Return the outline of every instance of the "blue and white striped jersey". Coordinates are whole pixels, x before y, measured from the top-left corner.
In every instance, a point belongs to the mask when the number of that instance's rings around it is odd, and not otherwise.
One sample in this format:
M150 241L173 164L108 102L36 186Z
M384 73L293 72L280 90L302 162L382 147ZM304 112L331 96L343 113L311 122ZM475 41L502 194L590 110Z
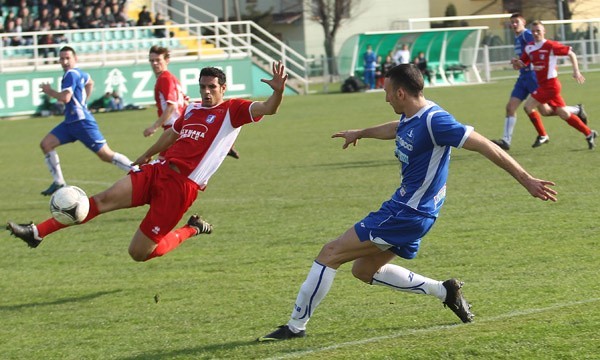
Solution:
M80 120L86 119L94 121L94 118L87 108L87 95L85 90L85 86L90 78L89 74L77 68L75 68L65 72L61 81L61 92L67 89L72 93L72 98L65 106L65 123L71 123Z
M460 149L474 128L461 124L450 114L433 102L429 103L409 119L402 115L397 129L395 154L401 163L401 184L392 197L392 200L410 207L427 216L437 217L446 195L446 184L451 150L452 146Z

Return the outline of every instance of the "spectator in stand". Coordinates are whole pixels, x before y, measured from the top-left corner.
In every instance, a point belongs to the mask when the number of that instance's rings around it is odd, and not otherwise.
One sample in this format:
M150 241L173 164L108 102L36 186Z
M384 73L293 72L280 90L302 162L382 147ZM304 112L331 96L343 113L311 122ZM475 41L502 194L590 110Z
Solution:
M98 6L96 6L93 11L93 19L91 23L91 27L96 28L103 28L104 26L102 8Z
M14 22L16 19L15 13L11 9L6 16L4 20L4 27L5 31L3 31L7 33L10 32L6 30L9 28L8 22L12 21ZM14 23L13 26L14 28Z
M56 7L52 9L50 15L50 23L53 24L54 24L54 20L57 19L60 21L64 20L62 18L61 9L57 7Z
M52 31L56 31L67 30L67 29L59 18L55 18L52 23L51 28ZM68 40L64 34L60 33L55 33L51 36L53 36L53 42L56 44L66 43L69 41Z
M115 27L116 25L116 21L111 9L109 6L104 6L103 11L102 20L104 24L104 27Z
M139 26L148 26L152 25L152 21L150 12L148 11L146 6L143 6L142 9L138 15L138 19L136 25Z
M47 58L50 52L52 52L54 57L57 57L58 53L56 48L53 35L47 33L45 32L51 30L49 20L43 20L41 24L41 28L40 32L42 35L38 37L38 44L42 46L39 51L39 55L45 58ZM48 61L45 62L48 63Z
M23 31L27 32L32 30L34 19L35 18L31 15L29 7L25 7L21 9L19 13L19 17L22 19L22 23Z
M21 39L18 35L16 31L16 27L15 22L14 20L10 20L6 23L5 28L5 33L10 33L14 34L13 36L5 38L4 45L5 46L20 46L21 44Z
M166 22L160 12L157 12L155 16L155 20L153 24L153 25L158 26L162 26L166 25ZM166 36L166 29L164 28L158 28L154 30L154 36L158 38L165 38Z
M75 16L75 14L74 10L68 10L67 12L67 16L64 22L63 23L67 29L80 29L80 27L78 22Z
M83 8L83 14L79 16L79 28L81 29L94 28L93 23L95 19L93 13L93 7L89 5L88 5Z
M128 20L126 15L125 14L123 6L122 6L117 3L113 3L111 6L111 10L114 17L115 26L118 27L124 27L129 26Z
M385 61L382 65L382 75L384 79L389 70L395 66L395 64L394 62L391 54L388 54L386 57Z
M38 16L44 13L44 11L46 11L48 15L51 12L52 8L48 0L38 0L38 10L37 12ZM42 24L44 19L42 18L42 20L41 18Z
M38 20L39 18L42 24L46 21L50 22L51 20L51 15L50 8L46 7L43 7L38 13Z

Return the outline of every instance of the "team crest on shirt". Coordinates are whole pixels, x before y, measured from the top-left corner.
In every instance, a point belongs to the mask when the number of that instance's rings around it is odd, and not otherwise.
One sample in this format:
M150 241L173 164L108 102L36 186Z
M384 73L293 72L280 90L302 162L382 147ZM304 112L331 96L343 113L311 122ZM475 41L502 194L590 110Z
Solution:
M210 124L214 122L216 118L216 115L210 114L212 115L208 115L206 119L206 123Z

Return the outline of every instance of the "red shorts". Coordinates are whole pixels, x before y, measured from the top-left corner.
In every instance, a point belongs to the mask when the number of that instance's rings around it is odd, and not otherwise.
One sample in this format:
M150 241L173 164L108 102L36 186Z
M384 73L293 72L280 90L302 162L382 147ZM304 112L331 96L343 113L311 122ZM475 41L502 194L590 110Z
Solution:
M538 87L531 95L534 99L543 104L547 104L553 107L553 108L557 108L566 106L564 100L560 94L561 88L560 82L556 81Z
M141 166L139 171L130 173L133 188L132 195L132 207L149 204L150 208L140 225L140 230L156 243L160 242L165 235L174 229L185 213L196 199L199 187L195 182L171 169L166 161Z

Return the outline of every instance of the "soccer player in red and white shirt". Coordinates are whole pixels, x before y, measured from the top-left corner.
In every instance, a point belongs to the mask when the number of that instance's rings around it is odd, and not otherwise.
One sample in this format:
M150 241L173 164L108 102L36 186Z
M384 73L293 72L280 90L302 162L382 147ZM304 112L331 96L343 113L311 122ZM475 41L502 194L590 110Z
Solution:
M557 60L559 56L568 56L571 62L573 70L573 77L579 84L583 84L585 80L584 76L580 73L576 55L571 48L558 42L545 39L545 29L541 21L536 21L531 24L534 41L526 46L520 60L515 63L515 67L524 67L527 63L535 72L538 83L538 87L525 102L524 108L538 133L536 140L532 146L537 147L549 141L549 137L544 128L540 115L536 110L539 105L544 104L550 105L560 117L573 127L585 135L589 150L595 148L595 139L598 135L596 131L591 129L576 115L567 110L565 102L560 94L561 84L558 79Z
M204 190L210 178L222 163L240 131L242 125L260 121L264 115L271 115L276 113L282 101L287 75L281 61L272 65L273 78L260 80L272 88L273 94L263 102L240 99L223 100L227 86L225 74L218 68L208 67L201 70L199 81L202 103L191 103L172 127L163 132L160 138L133 163L140 165L139 171L132 171L103 192L90 197L90 209L84 223L103 213L119 209L151 205L130 243L129 254L136 261L145 261L168 253L192 236L210 233L213 227L197 216L191 216L185 226L173 230L184 214L196 199L199 190ZM7 228L13 235L22 239L31 247L37 247L44 237L65 227L52 217L38 224L17 224L9 221ZM165 150L165 159L150 163L151 157Z

